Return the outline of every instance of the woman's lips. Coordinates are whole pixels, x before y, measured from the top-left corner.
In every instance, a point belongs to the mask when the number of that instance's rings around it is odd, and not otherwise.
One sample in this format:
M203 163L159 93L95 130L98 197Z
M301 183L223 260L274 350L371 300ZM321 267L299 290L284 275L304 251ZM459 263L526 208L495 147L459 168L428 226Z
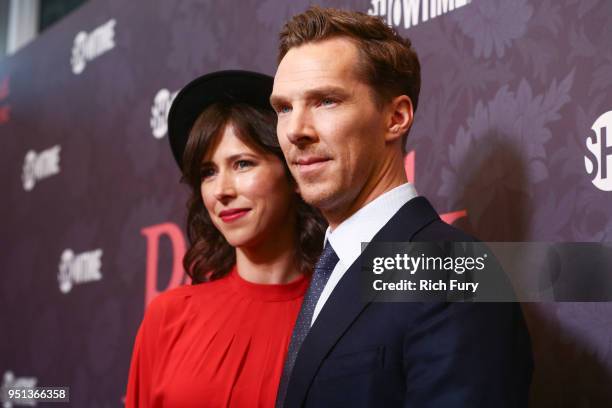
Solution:
M219 217L225 222L231 222L236 220L242 217L247 214L250 210L251 209L245 208L240 208L242 209L237 209L225 210L219 213Z

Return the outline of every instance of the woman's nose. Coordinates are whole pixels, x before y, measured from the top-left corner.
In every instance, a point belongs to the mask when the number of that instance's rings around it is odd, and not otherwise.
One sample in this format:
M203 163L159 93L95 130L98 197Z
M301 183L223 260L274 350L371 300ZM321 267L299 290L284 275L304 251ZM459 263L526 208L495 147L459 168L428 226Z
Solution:
M236 196L235 181L233 176L230 172L226 171L221 171L217 176L215 182L215 186L214 190L215 198L220 201L226 201Z

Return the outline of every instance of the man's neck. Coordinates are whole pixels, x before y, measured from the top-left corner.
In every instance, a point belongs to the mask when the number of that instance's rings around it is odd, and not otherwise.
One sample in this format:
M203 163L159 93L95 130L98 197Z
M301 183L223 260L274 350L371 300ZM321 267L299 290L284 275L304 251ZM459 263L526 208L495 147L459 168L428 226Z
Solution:
M345 205L331 210L323 210L322 212L329 224L331 230L335 229L340 224L369 203L385 193L399 186L408 182L402 162L398 167L397 160L392 160L382 165L384 166L372 177L365 184L361 190L353 200Z

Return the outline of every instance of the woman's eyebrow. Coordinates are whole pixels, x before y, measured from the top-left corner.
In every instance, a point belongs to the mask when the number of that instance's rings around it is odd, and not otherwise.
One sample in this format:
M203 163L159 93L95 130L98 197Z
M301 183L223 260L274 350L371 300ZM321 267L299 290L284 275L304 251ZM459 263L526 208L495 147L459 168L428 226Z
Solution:
M240 159L248 159L255 160L259 157L249 152L242 152L240 153L236 153L226 157L222 159L224 161L222 162L230 163ZM213 166L216 164L211 160L206 160L208 161L203 161L201 165L202 167L207 166Z
M239 159L247 157L250 158L251 156L250 154L246 153L239 153L228 156L225 160L228 162L232 162Z

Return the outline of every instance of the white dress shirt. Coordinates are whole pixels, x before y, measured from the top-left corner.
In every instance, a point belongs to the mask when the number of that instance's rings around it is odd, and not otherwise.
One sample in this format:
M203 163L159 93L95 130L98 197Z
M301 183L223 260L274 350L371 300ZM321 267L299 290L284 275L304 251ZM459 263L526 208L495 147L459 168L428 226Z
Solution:
M338 256L339 260L331 274L317 302L311 323L312 325L337 284L345 273L361 253L361 242L369 242L376 234L397 212L405 203L418 196L413 184L405 183L381 195L360 209L339 225L333 231L328 227L325 237L325 242L329 241L332 247Z

